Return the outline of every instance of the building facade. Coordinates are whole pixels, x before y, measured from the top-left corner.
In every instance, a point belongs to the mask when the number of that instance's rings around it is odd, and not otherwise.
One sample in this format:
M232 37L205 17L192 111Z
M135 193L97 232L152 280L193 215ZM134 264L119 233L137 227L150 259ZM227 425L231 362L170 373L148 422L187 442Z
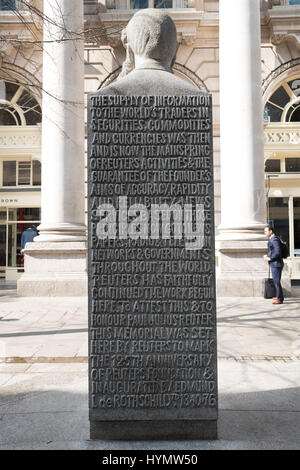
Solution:
M84 283L85 258L84 231L84 157L74 174L74 163L69 158L63 140L54 145L58 138L50 122L56 126L65 110L51 105L51 96L61 93L62 101L80 100L81 88L84 84L84 96L117 80L125 55L120 32L138 8L166 8L176 24L179 44L174 73L200 89L213 94L214 139L215 219L217 238L216 263L220 295L260 295L262 278L268 273L262 257L266 249L261 227L269 220L289 245L290 255L285 264L285 286L289 290L300 278L300 0L96 0L84 0L84 38L78 22L76 37L71 34L74 24L70 24L66 42L60 41L61 31L50 31L49 16L57 21L57 12L46 7L50 0L30 2L31 8L19 0L1 0L0 5L1 74L0 96L0 277L8 279L21 278L20 293L31 292L39 277L49 280L49 274L39 276L40 262L52 253L52 260L68 261L70 268L67 274L59 267L60 277ZM53 89L49 79L57 73L51 69L54 56L57 67L71 53L67 48L70 41L84 47L84 58L78 57L62 75L60 90ZM25 230L39 227L43 227L35 246L39 246L39 254L31 247L22 254L22 235ZM81 0L60 0L62 15L64 5L71 4L80 16ZM72 87L72 74L82 77L82 84L78 82L72 97L68 96ZM53 287L44 290L39 283L38 293L59 294L60 290ZM253 16L253 3L259 4L259 18ZM257 30L259 34L259 57L255 51ZM67 199L70 193L76 207L76 214ZM28 273L24 275L24 254L28 259ZM259 126L250 132L246 132L256 121ZM74 268L77 255L81 269ZM68 292L67 285L62 282L64 293ZM250 24L248 19L250 5L252 9ZM80 187L74 196L73 186ZM45 42L45 33L52 39ZM85 152L78 146L76 152Z

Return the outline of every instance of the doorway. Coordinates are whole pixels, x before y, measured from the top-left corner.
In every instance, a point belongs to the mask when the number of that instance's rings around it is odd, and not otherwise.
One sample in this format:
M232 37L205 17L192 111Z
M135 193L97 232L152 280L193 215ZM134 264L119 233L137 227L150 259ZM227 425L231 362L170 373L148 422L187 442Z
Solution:
M24 258L22 252L22 248L24 248L24 233L30 229L34 236L38 235L37 227L40 223L40 208L0 208L0 278L10 281L15 281L21 276L24 271ZM26 240L31 241L27 235Z

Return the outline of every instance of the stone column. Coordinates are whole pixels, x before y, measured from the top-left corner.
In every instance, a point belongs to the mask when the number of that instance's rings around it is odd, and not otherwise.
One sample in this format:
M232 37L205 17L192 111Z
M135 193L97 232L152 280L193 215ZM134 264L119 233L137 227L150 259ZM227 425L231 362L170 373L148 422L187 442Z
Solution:
M263 109L261 85L261 45L260 22L260 0L220 0L220 136L221 158L221 223L216 243L218 264L217 269L217 285L218 295L243 295L247 296L262 295L262 278L266 277L268 268L263 259L267 246L263 231L266 220L265 211L264 170Z
M265 221L264 171L263 110L261 84L261 73L260 0L220 0L220 116L221 174L221 224L219 228L223 238L252 239L262 238Z
M37 241L84 241L86 228L84 218L84 68L83 16L83 0L45 0L44 5L44 15L54 22L44 21L43 87L42 159L42 223L39 228L40 234Z
M43 108L42 143L42 221L39 227L39 235L32 244L27 245L25 251L25 274L18 283L18 291L22 295L79 295L86 292L86 249L84 153L84 71L83 0L44 0L44 14L43 73Z

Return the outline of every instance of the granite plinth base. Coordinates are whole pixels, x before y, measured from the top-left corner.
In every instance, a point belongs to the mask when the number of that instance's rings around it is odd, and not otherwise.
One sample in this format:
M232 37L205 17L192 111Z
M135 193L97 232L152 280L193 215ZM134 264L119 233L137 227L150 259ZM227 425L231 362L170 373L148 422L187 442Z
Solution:
M90 439L95 440L115 440L128 441L133 440L137 441L146 440L217 440L217 420L181 420L179 421L94 421L90 421Z
M17 286L18 296L30 297L47 296L51 297L72 296L87 296L87 262L86 264L87 251L86 242L47 242L35 242L33 243L28 243L24 251L24 264L25 272L22 277L18 280Z

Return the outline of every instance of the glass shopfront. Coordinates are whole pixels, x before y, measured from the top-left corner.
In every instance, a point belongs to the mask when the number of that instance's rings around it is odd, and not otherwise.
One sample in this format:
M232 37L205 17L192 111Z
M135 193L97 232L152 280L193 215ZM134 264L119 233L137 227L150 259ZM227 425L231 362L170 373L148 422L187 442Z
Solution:
M294 243L294 256L296 257L300 257L300 197L297 197L293 198L293 213Z
M274 151L270 157L265 161L267 208L268 221L273 225L275 232L288 244L289 250L289 256L285 263L290 279L295 282L300 282L300 156L294 149L288 152Z
M34 237L38 235L37 227L40 223L40 208L18 208L0 207L0 278L3 278L7 280L15 280L19 278L24 271L24 259L22 251L27 242L32 241Z
M281 237L289 246L289 256L288 260L289 274L292 281L300 280L300 197L288 196L290 197L274 197L268 198L268 209L269 221L274 228L275 233Z
M270 197L269 200L269 221L274 228L276 234L280 236L289 246L290 244L290 235L289 212L289 198L287 197L281 198L283 197Z

